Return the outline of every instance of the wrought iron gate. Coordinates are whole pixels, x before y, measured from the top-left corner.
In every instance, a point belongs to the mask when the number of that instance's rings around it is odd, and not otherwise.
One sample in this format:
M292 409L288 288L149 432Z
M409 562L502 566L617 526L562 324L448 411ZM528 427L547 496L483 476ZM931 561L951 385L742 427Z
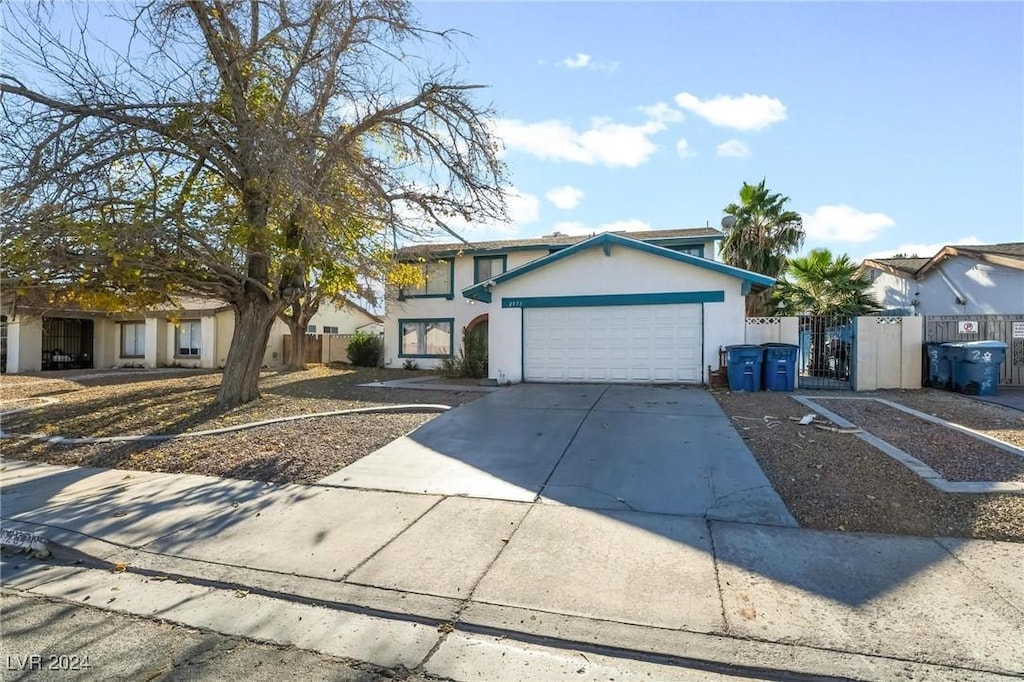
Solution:
M999 384L1005 386L1024 386L1024 314L1012 315L938 316L925 316L925 341L933 342L996 340L1007 344L1007 356L1000 369ZM973 322L977 325L976 332L959 332L960 322Z
M42 370L93 368L93 343L94 321L90 319L44 317L42 327Z
M852 390L855 367L855 317L808 315L799 317L799 373L798 386L802 389Z

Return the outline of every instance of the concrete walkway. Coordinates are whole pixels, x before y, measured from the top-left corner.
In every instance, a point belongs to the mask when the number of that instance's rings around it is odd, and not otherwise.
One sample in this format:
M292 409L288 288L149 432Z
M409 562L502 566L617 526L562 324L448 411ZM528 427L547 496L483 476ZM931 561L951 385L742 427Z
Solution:
M387 667L403 665L426 674L457 679L719 679L719 673L780 680L780 672L859 679L989 679L1024 672L1024 544L835 533L671 514L523 501L320 486L276 485L193 476L60 467L7 461L0 466L0 511L3 529L40 533L56 551L53 560L4 559L3 588L349 657Z

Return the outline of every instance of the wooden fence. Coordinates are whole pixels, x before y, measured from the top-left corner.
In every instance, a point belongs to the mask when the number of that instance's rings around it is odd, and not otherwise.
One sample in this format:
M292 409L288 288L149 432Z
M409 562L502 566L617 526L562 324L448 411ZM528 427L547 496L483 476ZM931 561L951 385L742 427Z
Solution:
M334 362L349 363L347 352L348 344L353 335L349 334L306 334L306 364L328 364ZM291 356L292 342L290 334L285 334L282 338L283 345L282 352L283 363L287 364Z

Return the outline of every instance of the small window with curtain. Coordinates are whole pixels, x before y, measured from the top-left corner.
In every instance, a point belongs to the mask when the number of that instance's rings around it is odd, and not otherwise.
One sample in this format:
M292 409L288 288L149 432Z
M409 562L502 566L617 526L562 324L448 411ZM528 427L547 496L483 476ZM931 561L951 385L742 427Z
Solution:
M497 255L495 256L480 256L474 257L474 284L487 281L505 272L507 267L507 256L503 255Z
M199 357L201 350L201 324L199 320L183 320L175 327L175 355L179 357Z
M145 356L145 322L125 322L120 324L120 357L125 358L141 358Z
M452 319L423 319L419 320L399 320L401 343L399 357L442 357L453 354Z

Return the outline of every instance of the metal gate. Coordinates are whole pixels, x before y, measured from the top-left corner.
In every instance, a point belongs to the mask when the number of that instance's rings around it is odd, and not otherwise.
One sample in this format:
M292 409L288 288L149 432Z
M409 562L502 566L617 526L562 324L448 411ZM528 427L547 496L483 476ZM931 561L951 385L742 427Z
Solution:
M80 369L93 367L93 341L94 323L92 319L65 318L44 317L42 327L42 370Z
M1024 314L1012 315L942 316L925 316L925 341L933 342L996 340L1007 344L1007 356L1000 369L999 384L1005 386L1024 386ZM972 322L976 324L976 332L959 331L962 322Z
M852 390L855 367L855 318L847 316L832 316L808 315L799 317L799 373L798 386L802 389Z
M8 320L6 315L0 315L0 373L6 373L7 369L7 350L8 328Z

